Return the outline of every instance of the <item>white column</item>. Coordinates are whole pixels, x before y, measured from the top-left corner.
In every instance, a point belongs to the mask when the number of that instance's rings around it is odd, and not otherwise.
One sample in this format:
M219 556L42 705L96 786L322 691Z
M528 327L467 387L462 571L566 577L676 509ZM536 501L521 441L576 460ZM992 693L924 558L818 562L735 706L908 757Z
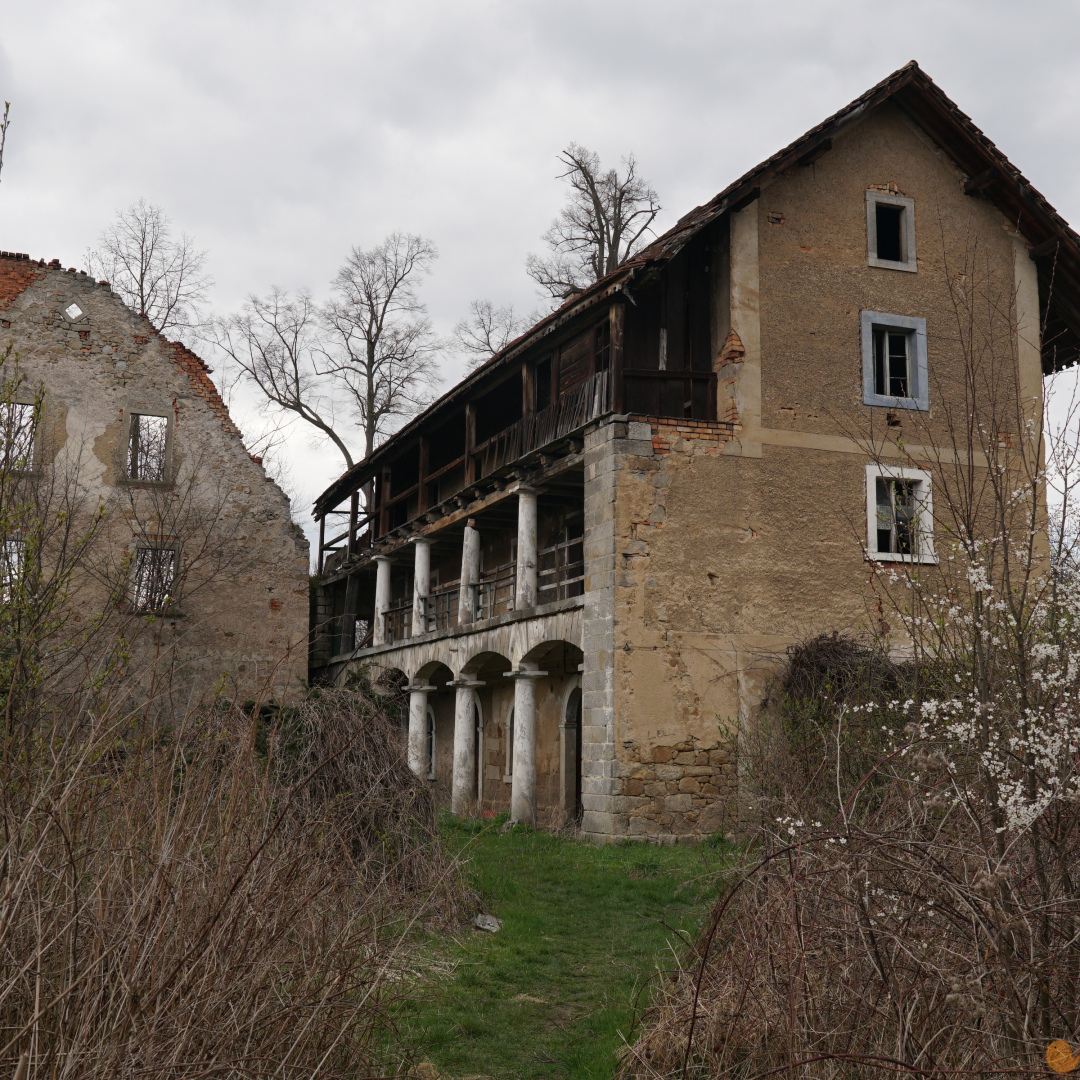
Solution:
M511 821L535 826L537 809L536 800L536 679L547 676L547 672L533 669L520 669L506 674L515 681L513 768L511 783Z
M411 539L414 549L414 579L412 625L412 636L415 637L427 631L426 599L430 588L430 552L432 541L425 537L415 537Z
M518 483L509 490L518 496L516 586L515 611L534 607L537 602L537 490Z
M377 569L373 634L373 645L378 646L386 644L386 626L385 613L389 608L391 600L391 569L392 561L389 556L379 555L374 557Z
M473 519L468 519L464 532L463 541L458 614L458 625L473 622L476 614L475 609L476 592L473 586L479 582L480 550L480 538Z
M475 800L476 742L473 720L473 690L485 684L464 678L446 684L456 689L451 804L451 811L459 817L468 814Z
M409 768L419 777L426 779L431 769L427 753L427 717L428 693L437 688L430 685L410 685L404 688L410 693L409 710L408 743L407 747Z

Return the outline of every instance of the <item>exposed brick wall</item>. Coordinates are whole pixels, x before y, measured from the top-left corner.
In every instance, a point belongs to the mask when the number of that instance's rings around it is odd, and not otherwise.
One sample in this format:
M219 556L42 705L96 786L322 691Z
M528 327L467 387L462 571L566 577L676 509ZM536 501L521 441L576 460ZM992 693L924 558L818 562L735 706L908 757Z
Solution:
M735 438L737 425L731 422L712 422L696 420L665 418L635 415L630 417L631 421L650 424L652 430L653 452L662 456L674 450L693 453L721 452L725 444Z
M0 308L5 308L38 278L45 274L44 263L38 263L30 260L29 256L17 253L0 252Z
M218 416L225 430L229 434L240 437L241 433L232 420L227 407L219 394L215 385L209 377L211 370L200 357L180 343L163 339L165 345L177 367L185 373L197 395L207 403L214 414ZM256 463L261 465L261 459L252 458Z

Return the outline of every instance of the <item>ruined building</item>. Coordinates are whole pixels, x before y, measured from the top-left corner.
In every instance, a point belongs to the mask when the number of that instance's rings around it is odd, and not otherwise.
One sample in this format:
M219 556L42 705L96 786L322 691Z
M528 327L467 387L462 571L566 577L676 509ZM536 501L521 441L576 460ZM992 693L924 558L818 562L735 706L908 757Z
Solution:
M308 544L290 516L289 500L244 446L203 362L183 345L166 340L108 288L77 271L5 251L0 254L0 334L4 475L34 478L42 513L62 511L76 521L75 536L93 536L72 572L68 605L72 634L80 624L123 636L129 647L130 678L157 695L173 694L182 706L216 692L245 697L269 686L277 697L306 677L308 617ZM27 551L25 531L12 527L2 539L2 596L25 571L30 558L54 563L71 552Z
M1032 418L1039 417L1042 373L1074 361L1080 340L1080 242L1043 198L916 65L911 63L736 181L619 269L573 297L469 376L319 497L321 600L312 664L316 677L339 680L357 666L403 682L410 699L410 760L457 812L510 809L516 821L579 824L592 837L702 835L723 827L735 774L735 733L761 700L769 661L808 633L867 627L869 570L888 561L935 563L930 446L950 438L946 417L961 405L951 278L973 258L1015 299L1014 374Z

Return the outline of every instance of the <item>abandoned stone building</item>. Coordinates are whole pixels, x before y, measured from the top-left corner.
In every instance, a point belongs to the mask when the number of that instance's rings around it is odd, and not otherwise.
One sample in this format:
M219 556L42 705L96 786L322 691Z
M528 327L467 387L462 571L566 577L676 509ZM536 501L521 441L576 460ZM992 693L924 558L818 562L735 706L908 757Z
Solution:
M1043 373L1075 361L1080 337L1080 241L1042 197L913 62L726 188L617 270L561 305L329 487L318 499L320 602L312 660L314 677L339 681L358 666L402 683L409 695L409 760L456 813L509 809L514 820L559 825L577 821L586 836L700 837L724 826L735 776L736 732L760 703L769 667L791 642L816 632L867 627L869 572L882 562L935 562L932 446L948 441L957 375L949 280L974 252L1016 303L1008 360L1031 418L1039 418Z
M163 680L187 703L212 693L281 695L306 676L308 617L308 543L291 519L289 500L247 450L201 359L179 343L166 340L144 318L133 313L107 285L77 271L5 251L0 254L0 339L5 470L39 477L48 498L61 501L93 538L72 581L71 619L92 621L108 608L131 646L131 671L160 694ZM24 538L16 533L2 539L5 584L24 570Z

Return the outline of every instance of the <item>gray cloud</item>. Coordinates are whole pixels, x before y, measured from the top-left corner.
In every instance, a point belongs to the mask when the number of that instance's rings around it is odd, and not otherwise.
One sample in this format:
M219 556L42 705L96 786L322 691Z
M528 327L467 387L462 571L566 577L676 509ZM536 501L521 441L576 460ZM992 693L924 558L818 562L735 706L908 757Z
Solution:
M0 194L0 245L76 265L115 208L142 196L161 205L210 252L222 312L273 283L322 291L351 244L371 245L394 227L425 233L443 254L424 293L437 324L447 330L478 295L530 309L536 301L522 262L559 207L556 154L571 139L595 148L606 161L633 151L663 200L667 224L902 64L914 57L1066 216L1078 220L1080 84L1074 59L1080 16L1073 0L917 0L898 6L838 0L676 0L612 4L588 0L400 0L392 4L350 0L186 0L40 0L34 5L6 3L0 43L0 95L13 101L13 120ZM338 469L337 459L294 432L291 457L308 498Z

